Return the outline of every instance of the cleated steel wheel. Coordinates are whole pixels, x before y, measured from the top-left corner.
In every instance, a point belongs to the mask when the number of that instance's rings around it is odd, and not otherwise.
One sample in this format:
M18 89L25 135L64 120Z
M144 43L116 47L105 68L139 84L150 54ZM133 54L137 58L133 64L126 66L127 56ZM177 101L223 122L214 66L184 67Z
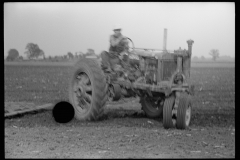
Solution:
M186 93L182 92L179 98L179 103L177 111L177 118L176 125L177 129L186 129L188 128L190 124L191 118L192 107L191 96Z
M107 87L105 78L103 73L96 61L92 59L87 59L83 58L78 61L75 65L75 71L74 69L73 75L70 81L69 92L69 99L74 108L75 112L75 118L79 120L94 120L98 119L101 115L103 111L103 108L107 99Z
M163 110L163 125L165 129L172 128L176 127L175 126L175 119L173 117L173 109L175 100L175 96L173 95L171 95L171 96L165 99Z

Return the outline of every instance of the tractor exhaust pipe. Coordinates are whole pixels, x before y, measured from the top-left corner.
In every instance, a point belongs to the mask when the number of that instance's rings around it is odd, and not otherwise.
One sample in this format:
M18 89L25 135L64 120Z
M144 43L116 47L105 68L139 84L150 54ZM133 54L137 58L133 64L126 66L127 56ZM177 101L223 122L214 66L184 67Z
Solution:
M192 45L194 42L194 41L190 39L187 41L188 45L188 50L189 56L191 59L192 51Z
M163 43L163 51L166 51L167 37L167 30L168 29L164 28L164 32Z
M187 78L190 78L190 74L191 62L192 48L192 46L194 42L194 41L190 39L187 41L188 47L188 58L183 59L183 63L184 73Z

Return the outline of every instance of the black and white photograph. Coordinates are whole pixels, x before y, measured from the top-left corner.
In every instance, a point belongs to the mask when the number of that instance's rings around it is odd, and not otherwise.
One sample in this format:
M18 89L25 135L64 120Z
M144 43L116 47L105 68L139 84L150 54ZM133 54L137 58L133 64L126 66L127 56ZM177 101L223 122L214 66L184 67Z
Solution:
M81 159L103 159L107 158L116 159L148 158L152 159L169 158L235 158L235 21L236 15L234 2L4 2L3 12L4 32L4 152L5 158L45 158L68 159L72 158Z

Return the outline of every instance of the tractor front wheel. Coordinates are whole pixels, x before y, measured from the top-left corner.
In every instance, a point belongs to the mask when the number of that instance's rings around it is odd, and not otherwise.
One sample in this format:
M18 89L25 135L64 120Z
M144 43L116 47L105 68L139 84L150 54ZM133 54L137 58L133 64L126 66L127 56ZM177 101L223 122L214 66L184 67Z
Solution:
M176 128L179 129L186 129L188 128L190 124L191 118L192 107L191 96L186 93L181 93L179 99L179 103L177 111L177 115Z
M166 98L164 103L163 112L163 125L165 129L172 128L174 128L175 127L173 121L173 113L172 115L173 111L172 113L173 109L175 100L175 97L172 93L172 95Z

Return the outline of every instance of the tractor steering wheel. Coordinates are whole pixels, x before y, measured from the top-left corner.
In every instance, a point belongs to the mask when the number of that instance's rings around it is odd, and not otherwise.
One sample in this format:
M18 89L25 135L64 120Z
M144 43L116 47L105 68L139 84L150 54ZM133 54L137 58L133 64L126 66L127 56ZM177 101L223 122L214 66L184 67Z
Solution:
M134 52L135 48L133 41L129 38L127 37L128 40L131 41L132 45L132 47L129 47L129 52ZM130 51L130 49L131 49L131 50Z

